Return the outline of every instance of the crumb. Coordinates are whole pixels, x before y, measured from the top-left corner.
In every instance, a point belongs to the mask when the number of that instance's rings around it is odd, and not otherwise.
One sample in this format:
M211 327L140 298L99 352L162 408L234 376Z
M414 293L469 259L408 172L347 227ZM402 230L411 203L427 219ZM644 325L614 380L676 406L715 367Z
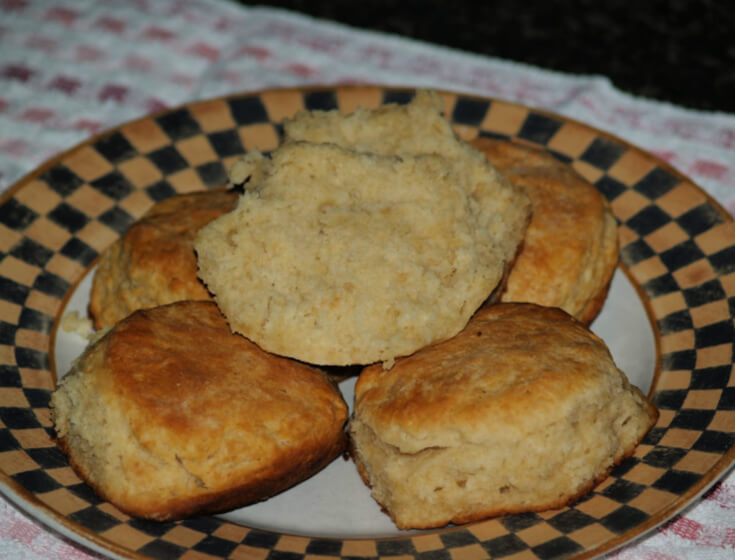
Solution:
M85 317L81 317L77 311L71 311L64 315L61 322L61 327L64 332L76 334L88 340L90 340L95 333L93 328L91 319Z

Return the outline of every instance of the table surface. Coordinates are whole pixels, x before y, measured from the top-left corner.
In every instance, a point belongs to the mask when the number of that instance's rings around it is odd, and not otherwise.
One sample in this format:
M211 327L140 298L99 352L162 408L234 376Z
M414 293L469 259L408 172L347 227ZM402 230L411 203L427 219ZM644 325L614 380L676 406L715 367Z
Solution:
M563 72L606 75L618 89L640 96L666 101L691 108L735 112L735 49L731 34L735 26L735 3L703 0L656 0L632 3L628 0L609 0L605 2L586 0L527 0L523 2L458 0L451 2L436 0L366 0L359 2L340 0L317 2L309 0L263 0L258 4L282 7L361 28L391 33L467 51L530 64Z
M733 89L735 52L723 30L733 30L733 8L725 3L680 1L638 3L633 11L616 1L599 6L594 2L524 2L520 13L511 2L466 3L402 2L398 8L387 2L269 2L380 32L375 33L290 13L218 0L134 0L117 4L100 0L0 0L0 192L54 155L110 127L157 110L194 100L272 87L349 82L434 87L506 99L558 113L609 132L651 152L692 179L730 212L735 212L735 112ZM731 474L696 504L646 538L613 554L618 559L732 558L735 546L735 477ZM94 554L59 537L0 498L0 557L36 560L52 558L87 559ZM564 70L575 74L549 72L541 68Z

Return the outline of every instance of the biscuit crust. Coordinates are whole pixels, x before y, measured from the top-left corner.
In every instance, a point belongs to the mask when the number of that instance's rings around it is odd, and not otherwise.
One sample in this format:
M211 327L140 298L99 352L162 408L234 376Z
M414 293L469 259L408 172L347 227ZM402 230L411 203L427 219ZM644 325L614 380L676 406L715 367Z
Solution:
M314 474L344 451L347 408L337 387L320 371L300 363L267 354L246 339L232 333L213 302L187 301L132 313L87 350L60 383L51 400L58 441L76 471L102 497L130 515L158 520L168 520L231 509L267 498Z
M362 371L355 388L355 409L349 426L354 460L374 496L400 528L427 528L466 522L500 514L547 509L564 505L587 491L615 465L630 454L655 421L658 412L615 366L605 344L583 325L559 309L519 303L502 303L481 308L462 332L455 337L398 360L390 371L374 365Z
M532 202L533 212L523 244L507 278L506 288L500 299L506 302L529 302L541 305L560 307L586 324L590 324L602 308L618 261L618 238L616 221L607 202L595 187L580 176L570 167L547 153L507 141L482 137L471 141L471 145L484 153L492 165L528 194Z
M113 325L137 309L148 308L183 300L210 300L211 296L197 276L197 268L193 245L194 236L201 227L233 208L237 200L237 193L222 189L178 195L157 203L118 240L103 253L93 280L90 296L89 310L96 329Z

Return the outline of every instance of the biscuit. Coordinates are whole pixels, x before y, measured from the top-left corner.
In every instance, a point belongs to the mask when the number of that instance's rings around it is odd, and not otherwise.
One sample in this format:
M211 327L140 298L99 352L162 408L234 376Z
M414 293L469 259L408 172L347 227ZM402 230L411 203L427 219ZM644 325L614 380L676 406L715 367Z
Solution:
M408 104L389 103L373 110L359 109L346 115L336 110L326 111L316 110L298 112L293 118L284 120L283 126L285 139L318 143L333 143L359 151L389 155L435 153L454 158L462 157L483 162L479 154L458 138L447 119L442 115L443 103L437 92L419 90Z
M51 408L59 444L75 470L99 495L130 515L157 520L166 520L223 511L268 498L315 473L344 451L347 408L339 391L323 372L297 362L269 355L244 338L231 333L214 302L186 301L132 313L86 350L51 396Z
M480 137L470 143L484 153L491 164L529 195L534 209L523 245L507 277L506 287L500 301L532 302L540 305L560 307L586 324L590 323L598 314L605 300L612 277L618 262L618 238L616 221L607 202L595 187L580 176L570 167L549 154L506 141Z
M89 311L96 329L113 325L137 309L154 307L182 300L210 300L211 296L197 276L197 266L192 244L194 236L199 229L213 219L231 210L237 201L237 193L217 188L211 191L193 193L174 196L157 203L120 238L103 253L94 276L90 296Z
M459 138L442 112L443 103L437 92L419 90L408 104L387 104L374 110L360 109L346 116L335 110L300 112L292 119L284 121L284 134L286 141L300 141L334 144L361 152L402 157L420 154L438 154L450 160L452 164L468 170L474 182L466 187L473 203L478 203L480 212L488 212L488 226L492 235L497 238L507 235L506 224L511 223L523 224L516 229L525 231L530 214L530 203L522 189L516 188L488 162L484 154ZM236 178L241 180L248 173L234 167ZM508 244L512 249L507 256L508 263L515 257L515 246ZM492 213L501 210L505 218L491 217ZM498 219L502 225L497 227Z
M530 204L524 194L488 171L489 165L463 165L437 154L391 156L360 152L328 143L320 144L290 140L274 152L271 160L253 151L239 163L251 180L236 209L201 228L194 242L201 276L232 328L270 352L321 365L347 365L390 360L456 334L499 283L525 232Z
M354 410L350 425L352 455L363 479L372 489L372 495L401 529L428 528L468 522L495 515L561 507L590 490L612 467L630 454L655 421L658 412L615 366L606 345L581 323L559 309L523 303L501 303L481 308L461 333L449 340L429 347L398 361L389 371L376 364L363 370L356 384Z

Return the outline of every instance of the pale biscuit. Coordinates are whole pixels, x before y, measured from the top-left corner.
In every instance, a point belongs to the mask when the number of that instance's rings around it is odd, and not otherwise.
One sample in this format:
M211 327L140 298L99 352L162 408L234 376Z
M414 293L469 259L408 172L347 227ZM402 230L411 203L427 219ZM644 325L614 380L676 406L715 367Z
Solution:
M443 102L436 92L419 90L408 104L390 103L373 110L359 109L346 115L336 110L326 111L301 111L292 118L284 121L283 127L285 139L318 143L333 143L360 151L389 155L435 153L449 157L482 160L478 153L457 137L449 122L442 114Z
M465 187L470 196L470 203L477 203L482 211L494 212L502 208L504 216L501 227L495 227L497 219L489 217L487 224L492 235L497 238L507 235L507 224L524 224L517 230L525 230L530 213L529 201L522 189L516 188L488 162L483 153L460 139L442 113L443 103L439 95L434 91L419 90L408 104L387 104L374 110L360 109L346 116L335 110L299 112L293 118L284 122L284 133L286 141L304 141L318 143L330 143L358 151L373 154L404 156L422 154L438 154L450 160L452 165L463 168L472 178L470 184ZM244 170L233 167L237 178L242 180ZM514 247L508 254L508 263L515 257Z
M51 404L59 445L67 453L74 469L99 495L130 515L158 520L167 520L222 511L268 498L315 473L343 452L346 438L344 428L348 410L337 388L322 372L294 361L269 355L241 336L232 333L213 302L187 301L132 313L86 350L52 395Z
M586 492L614 465L630 454L657 418L656 410L616 367L605 344L580 323L561 310L520 303L501 303L481 308L462 332L450 340L426 348L397 362L389 371L376 364L362 371L355 388L355 404L350 426L352 453L358 469L378 503L387 511L399 528L431 528L453 523L464 523L494 515L561 507Z
M89 312L97 329L113 325L137 309L148 308L183 300L210 300L211 296L197 276L197 265L192 243L197 230L213 219L231 210L237 201L237 193L220 189L209 191L177 195L157 203L120 238L103 253L94 276L90 295Z
M466 165L437 154L391 156L360 152L330 144L291 141L284 143L269 159L253 152L240 161L250 179L236 209L202 228L194 241L201 275L233 330L244 335L268 351L316 364L341 365L389 360L410 353L427 344L453 336L498 285L525 231L530 206L526 196L489 170L489 164Z
M532 202L533 214L521 249L507 277L506 289L501 296L502 301L532 302L540 305L560 307L588 325L597 316L606 298L609 286L618 261L618 242L617 223L607 202L599 191L569 166L547 153L506 141L487 138L478 138L470 143L485 154L492 165L505 175L512 183L525 190Z

